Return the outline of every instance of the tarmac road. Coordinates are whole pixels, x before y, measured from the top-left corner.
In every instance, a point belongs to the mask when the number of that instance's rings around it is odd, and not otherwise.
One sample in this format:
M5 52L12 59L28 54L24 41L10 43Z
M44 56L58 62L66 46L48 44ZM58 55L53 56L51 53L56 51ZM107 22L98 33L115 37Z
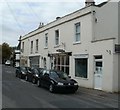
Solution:
M2 65L2 108L118 108L118 96L117 94L113 94L101 92L94 90L87 89L83 88L79 88L79 90L74 94L55 94L51 93L47 90L46 89L37 87L36 85L21 79L15 77L15 68L8 66Z

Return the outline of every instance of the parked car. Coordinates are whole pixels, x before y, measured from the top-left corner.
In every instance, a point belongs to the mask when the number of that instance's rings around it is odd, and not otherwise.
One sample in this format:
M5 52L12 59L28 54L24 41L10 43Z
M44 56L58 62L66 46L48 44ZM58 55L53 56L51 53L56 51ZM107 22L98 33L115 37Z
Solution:
M10 66L11 65L10 60L7 60L5 63L5 65Z
M25 79L27 74L31 73L31 71L30 67L26 67L22 66L20 67L16 67L16 77L18 77L22 79Z
M67 74L61 71L51 70L44 70L43 69L42 74L40 74L37 84L39 86L45 87L49 89L50 92L73 92L73 93L77 91L78 87L78 85L77 81L74 81L76 80L70 78Z
M32 83L36 84L38 80L39 76L40 73L41 75L41 73L43 69L44 68L40 68L36 67L31 69L32 74L30 80L31 78Z
M27 81L34 83L34 84L37 83L38 77L40 73L40 71L42 68L35 67L31 67L31 68L30 72L27 73L25 79Z

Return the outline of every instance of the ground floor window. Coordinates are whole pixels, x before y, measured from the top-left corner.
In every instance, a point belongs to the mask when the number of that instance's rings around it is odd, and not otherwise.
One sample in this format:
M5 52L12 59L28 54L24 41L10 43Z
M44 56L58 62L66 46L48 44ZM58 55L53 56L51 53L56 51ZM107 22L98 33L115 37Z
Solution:
M78 77L87 78L88 75L87 72L88 59L86 58L75 58L75 76Z
M33 56L35 57L29 57L30 63L30 67L39 67L39 57L37 56Z
M65 55L58 55L60 56L55 56L54 59L54 69L62 71L68 74L69 76L69 56Z

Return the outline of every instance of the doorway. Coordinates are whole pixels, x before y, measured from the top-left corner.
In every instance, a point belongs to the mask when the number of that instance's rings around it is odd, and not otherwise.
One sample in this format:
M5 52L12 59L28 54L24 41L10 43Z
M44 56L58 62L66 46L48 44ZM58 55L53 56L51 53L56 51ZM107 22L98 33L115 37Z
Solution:
M95 65L94 78L94 89L102 90L102 83L103 69L103 65L102 56L98 56L100 57L96 56L95 59Z

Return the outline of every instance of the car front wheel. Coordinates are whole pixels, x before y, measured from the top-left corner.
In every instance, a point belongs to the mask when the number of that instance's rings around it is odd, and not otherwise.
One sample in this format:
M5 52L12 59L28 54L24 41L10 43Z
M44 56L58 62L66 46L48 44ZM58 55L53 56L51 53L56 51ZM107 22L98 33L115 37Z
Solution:
M35 78L33 78L32 81L33 84L37 83L36 82Z
M28 81L28 77L26 76L25 75L25 80Z
M15 76L16 77L18 77L17 72Z
M52 94L54 92L54 88L53 84L50 84L49 89L49 90Z
M41 85L39 79L37 82L37 86L40 87Z

